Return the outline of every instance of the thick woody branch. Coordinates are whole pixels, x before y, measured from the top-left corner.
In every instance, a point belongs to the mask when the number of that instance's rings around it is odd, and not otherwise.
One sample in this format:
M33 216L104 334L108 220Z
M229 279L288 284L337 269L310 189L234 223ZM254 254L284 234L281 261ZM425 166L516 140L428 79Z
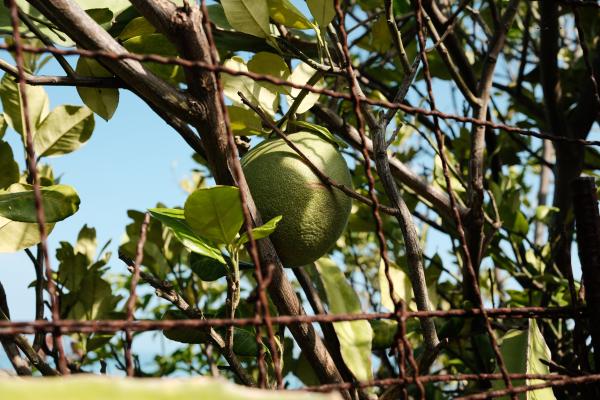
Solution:
M133 5L162 32L174 42L183 56L189 59L212 61L207 35L202 25L203 17L197 5L187 5L178 9L171 3L165 0L144 1L132 0ZM208 112L203 117L201 133L207 154L214 158L212 168L217 184L232 184L234 180L229 167L236 162L228 148L226 131L219 98L222 94L217 91L217 84L213 75L204 71L186 70L189 89L203 109ZM267 238L258 242L260 261L265 275L271 277L271 282L267 289L280 314L289 315L303 315L305 312L284 272L280 261L272 244ZM299 324L290 327L291 332L311 364L322 383L339 383L343 380L331 356L312 325L308 324ZM260 217L247 186L240 180L239 185L247 201L248 210L255 225L262 224Z
M469 191L469 204L471 208L469 233L469 248L476 273L482 256L484 215L483 204L484 196L485 138L486 126L474 126L472 136L471 147ZM490 43L477 89L478 104L473 109L473 118L486 119L494 73L498 57L504 46L507 33L516 15L519 0L511 0L505 9L500 25Z

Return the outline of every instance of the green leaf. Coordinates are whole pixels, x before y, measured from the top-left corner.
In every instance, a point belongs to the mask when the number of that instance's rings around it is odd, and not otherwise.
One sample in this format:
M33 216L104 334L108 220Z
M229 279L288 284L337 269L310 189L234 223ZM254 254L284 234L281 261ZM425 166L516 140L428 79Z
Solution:
M371 347L373 339L373 331L369 322L363 320L355 321L334 322L334 328L338 337L342 356L348 367L359 381L367 381L373 378L371 362ZM358 313L362 312L359 298L343 273L334 262L326 258L321 258L315 264L325 290L330 314Z
M522 331L516 330L512 330L506 333L502 340L501 351L504 358L507 369L509 373L545 374L550 374L549 367L539 360L551 360L551 353L538 327L535 319L529 319L528 329ZM545 388L518 395L519 398L525 400L555 400L552 388ZM544 382L540 380L529 379L525 381L519 380L512 380L513 386L532 385ZM493 382L493 388L500 389L505 387L502 380ZM510 397L502 397L502 399L507 399Z
M371 320L369 322L374 334L372 344L373 349L387 349L393 346L395 336L398 330L398 326L396 321L388 320Z
M306 0L308 7L316 22L319 26L323 28L328 26L333 19L335 15L335 11L334 4L333 0Z
M124 47L131 52L141 54L155 54L168 57L173 57L177 56L177 51L173 44L163 35L158 33L153 33L133 37L123 42ZM144 62L144 66L157 75L173 83L183 80L183 71L181 67L177 65L162 64L151 62Z
M256 228L252 229L253 238L256 240L264 238L272 234L276 229L279 222L283 217L280 215L273 218L266 223ZM238 240L237 243L240 245L244 244L249 241L248 235L245 231Z
M92 111L88 108L69 105L61 105L53 110L41 123L34 138L34 147L35 151L38 156L53 156L66 154L76 150L89 140L93 132L95 124Z
M259 74L267 75L274 78L282 80L287 80L290 75L290 70L284 59L279 55L269 52L258 52L248 61L247 66L249 71ZM273 93L289 93L289 89L288 87L265 82L258 83Z
M196 235L185 221L184 210L179 209L155 208L149 210L150 214L168 228L183 245L191 251L200 255L216 260L221 264L226 264L219 249Z
M15 183L4 191L0 191L0 216L17 222L36 223L37 221L33 187L29 185ZM44 207L46 222L50 223L60 221L72 215L78 210L80 201L76 192L71 186L63 185L54 185L52 186L41 187L42 198Z
M289 81L301 85L307 84L311 78L317 71L304 62L300 62L294 69L292 73L289 77ZM309 110L319 99L320 94L318 93L309 92L301 102L296 111L296 114L302 114ZM288 95L284 96L289 107L291 105L303 89L291 88ZM322 78L318 83L313 86L317 88L323 88L324 86Z
M235 135L245 136L252 135L260 135L262 132L262 125L261 120L254 111L238 106L232 105L227 106L231 129Z
M269 8L266 0L222 0L221 2L226 16L229 23L235 30L255 36L260 37L266 37L270 35L269 18Z
M138 17L131 20L125 27L121 32L118 37L123 41L125 41L136 36L148 35L156 32L156 28L146 19L143 17Z
M220 244L232 244L243 223L243 215L239 192L238 188L231 186L215 186L215 187L199 189L192 193L187 199L184 208L185 220L195 233L202 237Z
M389 272L394 284L394 291L396 299L403 300L408 304L410 309L413 309L410 304L413 296L412 287L409 277L404 271L394 264L389 264ZM389 284L385 271L385 267L383 261L381 261L378 274L382 305L390 311L395 311L395 306L390 293Z
M117 108L119 100L119 91L115 88L94 88L77 86L77 91L84 104L88 106L91 110L107 121L112 117ZM114 75L107 70L96 60L83 57L79 57L76 67L76 72L82 76L104 78L111 77Z
M290 28L303 29L309 29L313 26L300 11L288 0L268 0L268 3L270 16L274 21Z
M38 223L25 223L13 221L6 218L0 217L0 253L11 252L15 252L32 246L37 244L41 241L39 231ZM48 235L52 231L54 224L46 224L46 231Z
M209 342L210 338L206 329L184 328L175 328L171 329L167 329L163 330L164 336L171 340L183 343L190 343L197 344ZM189 319L181 310L167 310L161 319L164 320L184 320Z
M0 140L0 171L3 171L0 174L0 189L3 189L19 181L20 175L19 167L17 163L14 159L13 153L10 145L6 142Z
M269 87L251 79L246 76L235 76L225 73L221 75L225 95L231 99L236 104L241 105L242 103L238 92L240 92L253 103L258 105L271 116L275 115L279 102L279 94L278 89L273 90L273 86ZM224 66L234 70L247 72L249 69L242 58L238 56L235 56L225 61ZM254 63L256 69L263 65L263 61Z
M218 261L213 258L208 257L192 252L189 258L189 264L190 268L202 281L209 282L215 281L227 275L227 272L225 264Z
M109 29L111 26L113 18L113 14L111 10L107 8L95 8L86 10L86 13L97 23L104 29Z
M13 129L25 137L25 133L23 127L23 117L21 107L20 91L16 81L13 77L5 74L0 83L0 96L6 121ZM49 101L47 94L42 86L34 86L26 85L26 92L28 103L28 111L32 130L32 134L35 133L35 129L48 113Z
M228 30L233 30L233 27L229 23L226 16L222 5L217 3L218 4L212 4L207 6L208 13L210 21L220 28ZM217 46L219 49L220 51L220 46Z
M330 394L311 393L288 391L261 390L233 384L222 379L204 378L200 379L178 378L150 378L144 379L122 378L113 376L107 377L95 375L81 374L58 379L48 378L11 379L10 377L0 379L3 397L7 399L36 400L43 398L49 400L89 400L98 399L123 400L163 400L206 399L233 400L246 400L254 398L264 400L335 400L342 397Z
M92 262L95 256L97 247L96 232L95 228L88 227L86 223L82 228L78 234L77 243L75 247L75 252L86 256L88 263Z

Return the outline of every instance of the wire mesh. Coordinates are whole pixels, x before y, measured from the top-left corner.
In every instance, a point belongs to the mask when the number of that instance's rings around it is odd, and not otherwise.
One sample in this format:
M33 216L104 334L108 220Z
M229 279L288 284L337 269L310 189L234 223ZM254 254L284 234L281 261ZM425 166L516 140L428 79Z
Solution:
M229 68L219 64L218 52L212 36L205 1L201 2L204 27L211 50L210 62L153 54L117 53L108 51L58 48L52 46L36 47L23 44L19 28L19 10L15 0L8 0L13 32L13 43L0 43L0 49L15 52L16 68L4 64L2 70L16 77L21 88L26 138L27 167L32 178L47 284L53 319L20 322L0 320L0 335L5 336L43 332L52 334L57 354L57 368L62 375L69 373L61 336L70 333L105 333L124 332L126 337L125 352L127 376L134 376L134 366L131 348L134 332L174 328L256 327L256 338L258 346L259 385L265 388L267 371L261 329L266 329L278 389L283 389L283 379L273 326L306 323L388 319L398 321L398 331L395 337L395 353L398 359L399 376L393 378L320 385L301 389L322 392L359 388L401 386L406 397L408 385L417 385L419 399L427 398L423 383L436 382L485 381L503 380L507 388L463 396L462 399L496 398L509 395L515 400L518 394L542 388L600 382L600 374L573 376L561 374L516 374L508 372L492 328L492 319L522 319L537 318L582 320L588 318L587 308L577 305L574 295L570 306L560 307L484 308L462 221L464 217L457 208L444 149L444 138L439 125L439 119L456 121L511 134L590 146L600 146L600 141L561 136L471 117L444 113L436 108L425 45L426 41L421 1L414 1L420 59L424 70L430 109L413 107L400 102L369 98L362 95L353 67L344 20L346 16L340 0L334 2L339 25L344 69L338 73L348 81L349 93L342 92L307 84L299 84L272 76ZM133 273L130 288L130 296L126 304L127 318L122 320L99 320L85 321L60 319L56 289L48 251L45 218L28 111L26 84L61 85L75 85L104 88L128 88L127 83L114 78L85 78L33 76L25 71L23 58L25 53L88 57L93 59L132 60L172 65L212 73L218 90L219 101L226 126L228 149L231 153L233 175L236 186L247 186L239 161L237 148L229 122L219 74L223 73L302 90L352 102L354 114L357 118L363 164L368 183L369 198L353 196L371 207L375 222L380 255L384 263L391 297L395 305L394 313L325 314L311 315L270 315L266 291L270 280L261 264L257 243L252 234L253 220L244 190L240 190L244 221L244 229L249 238L249 252L254 263L257 284L256 309L254 318L205 318L201 316L184 320L138 320L134 318L136 303L136 288L140 279L144 279L165 292L169 290L164 283L139 275L150 216L145 214L134 262L130 266ZM386 239L380 214L382 208L377 196L367 140L363 105L403 111L408 114L433 117L438 150L441 157L446 187L470 277L468 281L479 299L474 308L462 309L408 311L404 302L396 298L386 246ZM406 320L414 318L421 320L433 318L478 318L483 320L500 368L500 374L421 374L406 334ZM595 92L595 99L600 104L598 88L580 20L578 7L599 7L595 1L563 0L571 7L586 68ZM470 1L463 1L448 21L450 27ZM341 187L316 169L316 173L328 186ZM544 380L539 384L517 386L513 381ZM299 149L293 148L305 161L310 162ZM277 127L264 118L279 135L283 136ZM517 0L506 7L516 7Z

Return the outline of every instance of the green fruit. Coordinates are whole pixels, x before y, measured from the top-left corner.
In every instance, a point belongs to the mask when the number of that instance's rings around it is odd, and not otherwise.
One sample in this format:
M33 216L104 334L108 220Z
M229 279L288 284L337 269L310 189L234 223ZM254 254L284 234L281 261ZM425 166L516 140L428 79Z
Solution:
M270 237L283 264L287 267L306 265L315 261L329 251L346 226L351 208L351 199L339 190L323 184L294 150L281 139L263 141L242 158L242 165L251 193L263 220L266 221L279 215L283 216L276 230ZM345 161L334 145L320 136L307 132L299 132L287 136L317 168L336 182L351 187L352 183L350 174Z

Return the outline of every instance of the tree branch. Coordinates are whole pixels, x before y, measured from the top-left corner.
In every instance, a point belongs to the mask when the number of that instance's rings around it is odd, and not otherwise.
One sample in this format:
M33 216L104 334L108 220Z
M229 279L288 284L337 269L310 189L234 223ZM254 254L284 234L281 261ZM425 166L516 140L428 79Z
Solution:
M405 185L423 199L431 203L433 210L444 216L451 216L452 212L448 195L441 190L431 185L416 174L403 163L394 157L388 156L392 175L400 182ZM335 112L320 104L316 104L312 109L315 115L349 144L356 148L360 148L360 138L359 134L354 127L347 125L341 117ZM370 153L373 154L373 143L367 138L367 147ZM462 206L459 208L461 214L465 215L469 210Z
M190 90L202 109L206 111L200 125L194 124L201 133L207 154L213 158L212 171L218 184L233 184L234 180L229 167L239 161L234 159L227 143L228 139L224 118L219 99L222 95L217 89L217 84L212 73L186 69L186 76ZM132 0L133 5L162 32L174 42L183 56L192 60L207 60L212 62L207 36L202 25L203 17L196 4L188 4L181 8L177 8L171 3L165 0L144 1L140 0ZM305 313L284 271L280 261L270 240L264 239L257 242L263 274L272 278L267 289L280 314L289 315L301 315ZM343 380L327 349L311 324L293 324L289 329L307 357L322 383L339 383ZM247 201L247 206L255 226L263 224L242 174L238 185Z

